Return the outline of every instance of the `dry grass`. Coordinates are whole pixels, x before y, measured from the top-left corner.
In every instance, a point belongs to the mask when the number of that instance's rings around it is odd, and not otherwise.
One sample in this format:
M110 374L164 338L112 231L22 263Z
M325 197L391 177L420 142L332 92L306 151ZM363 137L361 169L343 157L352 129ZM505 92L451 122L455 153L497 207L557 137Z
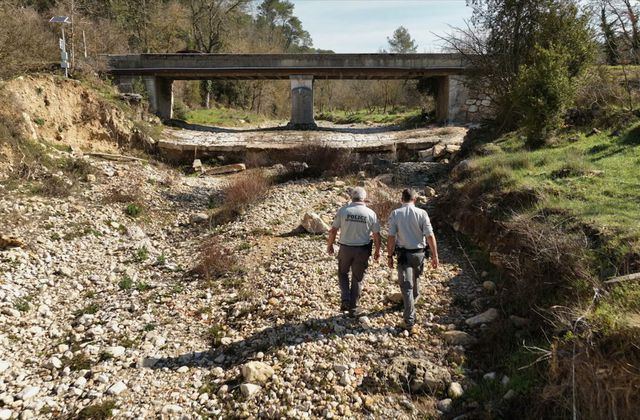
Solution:
M206 281L210 281L215 280L240 270L237 259L232 248L226 247L222 238L218 236L213 236L200 248L197 263L191 272L200 276Z
M257 169L244 172L234 177L232 181L223 189L224 200L222 206L215 211L212 218L216 224L226 223L236 219L239 216L250 206L261 200L266 194L271 184L271 180L264 171Z
M386 226L390 213L397 208L401 207L401 203L399 197L395 197L393 191L389 188L380 186L376 188L371 188L367 190L369 203L368 202L368 207L372 209L376 214L381 225L382 226Z

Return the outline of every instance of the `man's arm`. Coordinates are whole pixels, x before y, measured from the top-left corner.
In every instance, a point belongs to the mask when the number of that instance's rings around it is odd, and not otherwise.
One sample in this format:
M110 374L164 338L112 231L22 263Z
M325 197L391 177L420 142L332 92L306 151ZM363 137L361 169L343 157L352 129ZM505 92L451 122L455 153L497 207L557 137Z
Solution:
M381 240L381 236L379 232L374 232L373 234L374 248L375 246L374 253L374 261L378 261L380 256Z
M426 237L429 247L431 251L431 264L432 268L436 269L439 265L439 261L437 245L435 236L436 235L432 234Z
M330 255L334 255L334 243L337 235L338 229L334 227L332 227L329 232L328 238L327 241L327 253Z
M396 237L393 235L389 235L387 239L387 252L388 266L393 269L393 256L395 251Z

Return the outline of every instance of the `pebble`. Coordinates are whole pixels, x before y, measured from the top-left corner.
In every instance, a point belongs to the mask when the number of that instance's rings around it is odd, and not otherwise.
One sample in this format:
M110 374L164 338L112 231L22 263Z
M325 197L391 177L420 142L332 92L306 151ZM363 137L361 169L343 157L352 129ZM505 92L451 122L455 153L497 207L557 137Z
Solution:
M449 385L448 392L448 396L453 399L460 398L464 393L462 386L457 382L453 382Z
M26 386L17 396L17 398L25 401L30 399L34 397L39 393L40 389L39 387L33 386Z
M107 390L107 393L111 395L118 395L125 391L127 389L127 385L123 382L119 381L110 386Z
M447 413L451 410L452 406L452 400L451 398L447 398L442 400L438 401L437 406L438 410L442 411L443 413Z
M241 392L244 397L250 397L254 395L259 392L262 388L258 385L249 383L243 383L245 384L241 384L240 388Z
M4 408L2 409L0 409L0 420L7 420L11 418L13 414L12 410Z

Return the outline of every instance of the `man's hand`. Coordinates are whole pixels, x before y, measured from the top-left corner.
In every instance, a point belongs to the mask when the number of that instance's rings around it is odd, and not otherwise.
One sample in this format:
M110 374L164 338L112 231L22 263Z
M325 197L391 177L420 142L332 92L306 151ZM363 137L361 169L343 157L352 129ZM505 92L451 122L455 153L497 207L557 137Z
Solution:
M387 259L388 266L389 268L393 268L394 266L393 256L391 255L389 255Z
M439 266L439 260L438 256L432 256L431 259L431 266L433 269L437 269Z
M377 248L374 252L373 259L374 257L374 261L378 262L380 257L380 250L378 249Z
M334 248L333 244L327 246L327 253L331 256L335 255L334 254Z

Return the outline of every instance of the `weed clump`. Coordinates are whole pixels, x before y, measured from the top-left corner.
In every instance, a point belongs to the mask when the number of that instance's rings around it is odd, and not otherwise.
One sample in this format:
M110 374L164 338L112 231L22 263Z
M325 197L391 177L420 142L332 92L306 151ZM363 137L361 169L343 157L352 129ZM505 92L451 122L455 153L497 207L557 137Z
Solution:
M115 401L111 400L107 400L100 403L94 404L86 407L81 410L78 414L76 418L78 420L104 420L110 418L113 414L112 412L116 405Z
M271 180L262 170L248 171L237 176L223 190L224 201L221 207L217 208L212 218L216 224L221 224L229 222L235 219L239 216L250 206L261 200L266 194L271 184Z
M207 281L215 280L226 276L235 272L241 271L233 249L226 247L220 237L214 236L207 241L201 248L199 252L198 262L193 269L193 273L198 275Z

